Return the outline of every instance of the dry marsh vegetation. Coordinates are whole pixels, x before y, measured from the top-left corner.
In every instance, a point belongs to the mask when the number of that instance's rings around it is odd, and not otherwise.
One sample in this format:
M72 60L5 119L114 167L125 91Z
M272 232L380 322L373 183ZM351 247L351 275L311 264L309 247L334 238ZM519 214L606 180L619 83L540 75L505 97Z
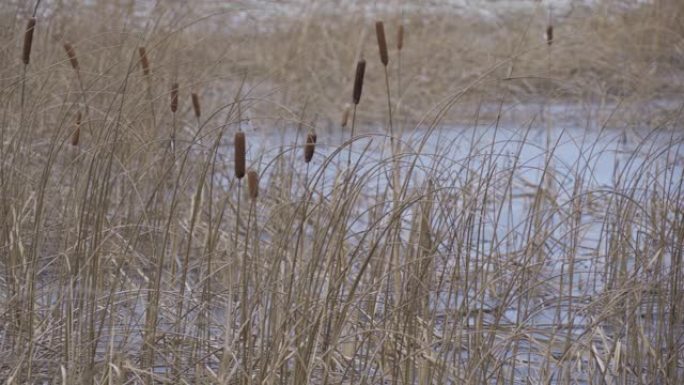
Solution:
M494 20L424 12L362 11L355 7L332 15L325 7L292 6L297 15L275 16L248 2L223 7L210 1L191 7L171 2L67 1L29 3L9 1L0 5L0 381L7 384L186 384L680 384L684 379L684 169L681 86L684 63L684 8L675 0L625 8L613 1L550 16L545 5L505 13Z

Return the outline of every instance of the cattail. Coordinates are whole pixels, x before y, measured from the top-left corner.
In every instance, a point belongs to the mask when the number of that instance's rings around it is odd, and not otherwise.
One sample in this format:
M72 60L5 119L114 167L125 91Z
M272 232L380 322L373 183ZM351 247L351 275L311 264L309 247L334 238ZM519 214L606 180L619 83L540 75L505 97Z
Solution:
M22 59L24 64L27 65L29 64L34 31L36 22L36 18L32 16L28 21L25 33L24 40Z
M304 149L304 158L306 163L309 163L312 159L314 154L316 141L317 141L317 137L316 132L312 131L307 134L306 143Z
M80 135L80 128L82 116L80 111L78 111L76 118L75 129L72 135L71 140L71 145L73 146L77 146L79 145Z
M178 105L178 90L179 86L178 83L173 83L171 87L171 95L170 93L171 98L170 107L172 112L174 113L177 111Z
M79 63L77 58L76 53L73 47L70 43L66 42L63 46L66 52L71 64L72 68L77 71L79 70Z
M404 37L404 25L402 24L400 24L397 33L397 50L401 51L403 47Z
M353 93L353 100L354 104L358 105L360 101L363 85L366 62L365 59L361 59L357 64Z
M200 103L198 94L193 92L191 95L193 108L195 116L199 119L201 115Z
M344 128L347 126L350 113L351 106L348 104L346 104L344 109L343 112L341 122L341 127Z
M245 134L241 131L237 131L234 137L235 162L234 166L235 172L236 177L239 179L243 178L245 174L245 151L246 147L245 138Z
M139 47L138 50L140 58L142 69L145 76L149 75L150 71L150 66L148 56L147 56L145 47Z
M381 61L384 66L388 66L388 52L387 45L384 28L384 23L381 21L376 21L376 33Z
M546 31L546 35L547 43L549 46L552 45L553 39L553 25L549 24L547 27Z
M256 200L258 196L259 190L259 178L257 172L253 170L250 170L247 175L248 187L249 195L252 200Z

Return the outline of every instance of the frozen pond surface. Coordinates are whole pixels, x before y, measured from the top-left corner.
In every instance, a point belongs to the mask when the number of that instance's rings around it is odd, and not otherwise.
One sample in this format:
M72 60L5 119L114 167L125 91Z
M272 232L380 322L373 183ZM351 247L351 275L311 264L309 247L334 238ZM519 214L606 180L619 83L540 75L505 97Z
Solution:
M562 18L581 8L601 6L610 2L599 0L432 0L405 1L391 0L370 1L356 0L327 0L319 1L297 0L239 0L235 1L201 0L190 2L175 1L137 0L132 3L133 16L143 20L153 14L156 7L188 12L193 15L226 14L232 23L251 23L276 18L288 18L297 19L314 14L327 14L332 15L352 12L367 18L390 17L414 13L450 13L478 17L488 21L493 21L512 12L525 12L540 11L546 14L550 9L557 17ZM650 3L654 0L623 0L616 5L626 9ZM100 0L85 0L86 4L101 6L105 3ZM51 9L55 3L45 0L43 8ZM611 1L612 7L617 4ZM228 24L223 28L230 28Z

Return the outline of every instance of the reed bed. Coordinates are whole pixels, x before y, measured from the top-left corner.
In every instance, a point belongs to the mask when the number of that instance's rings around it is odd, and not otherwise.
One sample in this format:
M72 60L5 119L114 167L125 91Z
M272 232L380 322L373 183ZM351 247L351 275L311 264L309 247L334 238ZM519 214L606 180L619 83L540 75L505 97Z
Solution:
M11 28L0 33L0 124L0 379L3 383L108 384L678 384L684 380L684 166L681 99L664 98L673 87L655 75L673 75L677 54L657 51L661 40L624 59L640 69L646 52L658 52L655 71L635 80L635 69L610 61L618 48L600 57L564 61L584 49L574 44L610 19L570 33L576 19L554 17L551 25L544 12L507 16L497 33L518 38L470 45L471 55L442 39L454 28L438 15L409 14L379 21L351 16L326 27L327 15L302 15L306 28L285 21L270 26L285 39L274 45L274 35L246 25L228 39L215 26L216 13L186 21L179 9L154 7L147 16L157 22L136 24L137 14L121 5L101 5L122 33L79 34L49 2L29 9L20 4L3 5L2 20ZM679 33L664 1L656 8L639 8L619 15L626 20L647 14L669 26L657 36L664 41ZM71 17L88 14L97 6L80 2ZM611 41L620 43L630 30L624 26ZM598 86L594 74L616 74ZM637 86L650 79L662 80L639 91ZM457 54L458 69L443 63ZM558 74L576 69L573 82ZM481 55L497 58L468 63ZM428 66L419 57L430 51Z

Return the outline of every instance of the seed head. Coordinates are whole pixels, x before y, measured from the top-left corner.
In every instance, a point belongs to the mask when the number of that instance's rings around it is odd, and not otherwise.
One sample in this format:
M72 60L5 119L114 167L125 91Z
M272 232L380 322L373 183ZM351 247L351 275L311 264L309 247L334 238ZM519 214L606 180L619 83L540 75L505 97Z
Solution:
M397 33L397 48L400 52L401 51L403 47L404 37L404 25L402 24L400 24Z
M317 141L317 137L316 132L312 131L307 134L307 136L306 143L304 149L304 155L305 163L309 163L312 159L314 154L316 141Z
M150 72L150 66L148 56L147 56L145 47L140 47L138 48L143 74L146 76L148 76Z
M238 179L244 178L245 174L246 164L245 159L246 145L244 132L240 131L235 133L234 140L235 162L234 164L235 174Z
M22 60L25 65L29 64L34 31L37 18L33 17L28 20L24 38L23 52L22 56Z
M353 100L354 104L358 105L359 104L362 92L366 62L365 59L361 59L357 64L353 93Z
M384 66L388 66L388 52L387 45L384 28L384 23L381 21L376 21L376 33L381 61Z
M171 95L170 93L171 98L170 107L172 112L174 113L177 111L178 107L178 90L179 86L178 83L173 83L171 87Z
M72 134L71 141L71 145L73 146L77 146L79 145L80 135L80 128L82 116L80 111L77 112L77 113L74 132Z
M253 170L250 170L247 175L247 179L248 185L249 195L252 200L256 200L258 196L259 190L259 178L257 172Z
M200 119L201 114L200 103L198 94L193 92L191 95L193 108L196 117Z
M66 52L71 64L72 68L77 71L79 70L79 63L76 54L75 50L71 44L67 42L63 46Z

